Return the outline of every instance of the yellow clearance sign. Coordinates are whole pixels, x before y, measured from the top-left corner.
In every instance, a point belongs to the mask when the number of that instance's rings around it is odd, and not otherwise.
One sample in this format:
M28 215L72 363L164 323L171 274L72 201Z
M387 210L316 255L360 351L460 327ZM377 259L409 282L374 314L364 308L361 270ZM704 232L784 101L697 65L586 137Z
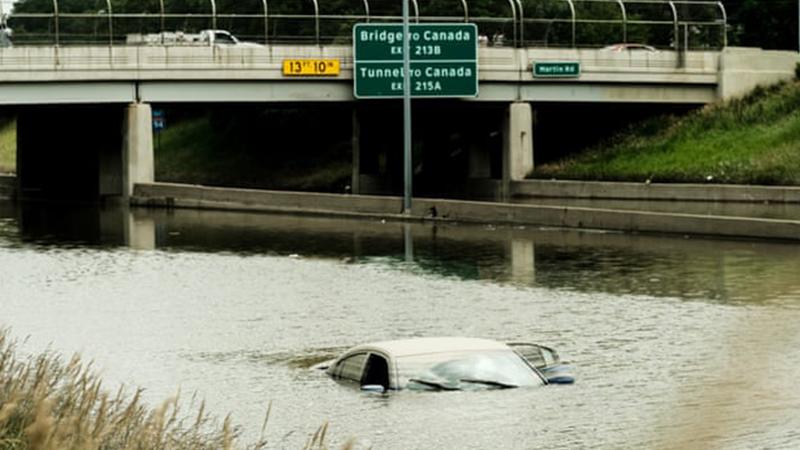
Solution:
M338 76L340 73L340 61L335 59L289 59L283 61L283 76Z

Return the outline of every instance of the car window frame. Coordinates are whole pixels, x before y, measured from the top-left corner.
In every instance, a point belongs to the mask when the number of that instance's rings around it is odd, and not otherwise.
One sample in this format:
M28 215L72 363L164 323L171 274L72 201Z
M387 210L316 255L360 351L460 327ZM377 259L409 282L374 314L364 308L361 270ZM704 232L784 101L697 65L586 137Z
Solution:
M368 355L362 368L361 386L366 376L366 364L369 360L369 359L373 354L381 357L386 361L388 372L389 379L388 382L388 389L395 390L397 389L397 369L394 363L394 359L387 354L381 351L373 350L367 350Z
M369 356L369 351L357 351L345 355L338 359L334 364L331 373L332 377L336 379L356 383L360 383L360 380L363 379L365 366ZM361 355L365 356L358 370L359 375L357 379L348 378L342 377L341 372L343 364L350 359Z

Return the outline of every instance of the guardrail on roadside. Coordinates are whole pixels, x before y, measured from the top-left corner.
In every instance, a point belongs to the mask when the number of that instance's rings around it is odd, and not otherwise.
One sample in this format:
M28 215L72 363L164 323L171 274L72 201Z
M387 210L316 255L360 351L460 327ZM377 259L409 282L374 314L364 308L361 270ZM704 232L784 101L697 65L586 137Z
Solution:
M486 45L522 47L599 47L615 44L646 44L657 48L688 49L717 49L727 47L727 15L724 5L719 1L657 0L497 0L479 3L475 0L451 0L445 8L442 1L426 3L411 0L413 20L418 23L433 22L469 22L477 24ZM53 0L51 12L26 11L26 4L17 5L7 19L10 27L15 29L15 45L124 45L128 33L160 33L179 30L193 33L202 29L225 29L247 40L264 43L323 44L351 42L352 24L359 22L400 22L399 2L382 0L352 0L345 6L328 7L328 0L254 0L238 3L228 11L222 11L215 0L209 0L205 11L176 11L167 0L158 0L157 9L132 11L116 8L114 0L105 0L105 7L95 12L73 11Z

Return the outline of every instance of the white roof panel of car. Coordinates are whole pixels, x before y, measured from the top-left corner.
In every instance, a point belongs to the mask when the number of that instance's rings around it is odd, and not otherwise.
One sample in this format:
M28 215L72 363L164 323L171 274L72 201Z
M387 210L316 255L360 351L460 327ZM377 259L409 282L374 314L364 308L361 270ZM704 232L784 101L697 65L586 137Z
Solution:
M492 340L475 338L453 337L430 337L426 338L415 338L400 340L378 342L361 345L352 350L374 350L382 352L395 357L400 357L425 354L442 353L457 351L483 351L508 350L509 348L506 344Z

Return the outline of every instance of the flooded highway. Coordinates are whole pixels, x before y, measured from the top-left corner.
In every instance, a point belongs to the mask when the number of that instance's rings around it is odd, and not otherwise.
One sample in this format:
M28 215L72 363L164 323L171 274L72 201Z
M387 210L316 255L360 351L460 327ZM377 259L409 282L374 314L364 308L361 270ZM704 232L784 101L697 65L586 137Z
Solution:
M531 198L519 198L514 200L515 203L540 205L622 210L627 211L641 211L714 216L729 216L768 219L791 220L795 221L800 220L800 204L787 202L775 203L714 202L702 201L624 200L602 199Z
M800 391L796 387L800 362L800 245L771 242L702 239L539 228L391 222L228 212L100 209L88 207L0 204L0 327L8 327L30 353L50 348L67 356L77 351L93 363L112 392L120 383L145 388L145 398L154 407L180 390L184 399L196 394L221 421L228 412L242 426L244 443L257 439L268 404L273 407L267 431L271 448L301 448L321 423L328 421L333 446L357 437L357 448L394 449L487 449L797 448L800 439ZM336 383L310 367L358 343L411 337L456 335L541 343L555 348L576 367L576 385L472 392L399 392L387 395L363 393Z

